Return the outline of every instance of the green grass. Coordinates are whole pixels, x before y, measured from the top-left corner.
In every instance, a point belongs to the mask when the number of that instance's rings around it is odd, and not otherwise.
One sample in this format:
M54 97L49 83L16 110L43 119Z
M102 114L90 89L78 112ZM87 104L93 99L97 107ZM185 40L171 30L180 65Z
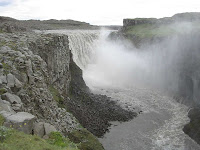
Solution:
M133 35L143 38L147 37L160 36L165 36L173 34L175 31L175 30L169 27L164 25L160 26L155 25L151 24L140 24L142 25L137 25L128 27L125 32L128 35Z
M5 120L3 116L1 114L0 116L0 126L2 126Z
M64 99L63 99L57 89L55 88L51 85L50 84L49 89L50 93L52 94L53 98L58 104L59 107L64 107L63 104Z
M164 24L166 25L160 24L143 24L127 27L124 32L125 32L126 35L134 35L138 37L139 38L150 38L155 36L158 37L163 37L172 35L177 34L181 34L186 33L190 31L191 31L191 29L196 31L200 31L200 23L198 22L194 22L196 23L187 24L181 23L183 24L177 24L179 23L173 24Z
M83 128L84 129L75 130L70 133L69 134L68 136L71 141L75 143L79 143L78 148L81 150L104 150L103 146L101 144L95 136L90 133L90 132Z
M25 134L22 132L21 132L11 129L6 128L1 126L0 129L0 138L3 137L0 143L0 150L78 150L77 146L69 141L70 140L65 140L65 142L69 142L64 145L62 145L58 142L50 142L47 140L45 140L37 136ZM56 134L58 133L53 133L53 137L52 135L51 140L60 141L61 139L65 139L60 135L59 136ZM57 135L55 137L54 134L55 134ZM58 138L60 139L55 139Z
M0 95L2 95L8 91L4 88L0 88Z
M62 133L56 132L51 132L49 136L49 139L47 140L48 142L49 143L53 145L59 146L60 147L64 147L62 148L67 147L75 149L78 149L76 144L72 143L68 138L64 138L61 134Z

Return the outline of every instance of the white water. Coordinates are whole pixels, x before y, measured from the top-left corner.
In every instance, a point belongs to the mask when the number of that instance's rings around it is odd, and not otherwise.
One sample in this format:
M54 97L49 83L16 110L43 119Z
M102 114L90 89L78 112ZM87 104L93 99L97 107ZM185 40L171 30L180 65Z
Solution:
M86 83L94 92L104 94L114 99L119 104L126 109L138 112L139 111L143 112L135 119L129 122L123 123L111 128L110 132L105 134L104 138L100 139L106 150L175 150L198 150L200 147L182 131L184 125L190 121L187 115L189 108L177 102L172 98L163 94L158 89L157 91L151 89L150 86L143 86L148 83L155 83L159 85L162 79L160 76L153 78L149 78L155 75L151 70L155 70L161 66L152 67L154 64L150 66L148 60L153 60L158 61L157 56L149 55L149 53L140 53L136 51L132 51L120 43L111 42L106 39L109 32L91 31L59 31L69 36L70 47L72 51L74 60L83 71L83 76ZM158 75L163 75L163 71L158 69L162 73ZM158 84L154 81L158 81Z

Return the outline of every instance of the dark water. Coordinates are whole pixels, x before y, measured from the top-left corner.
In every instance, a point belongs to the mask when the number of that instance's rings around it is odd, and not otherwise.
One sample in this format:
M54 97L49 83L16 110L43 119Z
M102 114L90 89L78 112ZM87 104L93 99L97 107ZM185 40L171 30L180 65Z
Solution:
M113 98L113 99L117 99L119 104L126 109L130 109L131 106L143 111L138 117L128 122L120 123L115 122L113 126L111 127L110 132L106 133L104 137L100 139L101 144L102 143L106 150L199 150L200 146L186 135L182 130L183 126L189 121L187 114L188 108L185 106L176 102L175 100L167 96L163 96L159 93L146 89L138 89L116 90L109 89L105 90L101 90L101 92Z

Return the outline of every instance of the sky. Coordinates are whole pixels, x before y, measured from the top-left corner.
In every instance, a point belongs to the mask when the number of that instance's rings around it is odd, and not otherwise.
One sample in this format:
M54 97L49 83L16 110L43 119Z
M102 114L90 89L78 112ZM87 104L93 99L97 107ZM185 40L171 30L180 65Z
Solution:
M156 18L169 17L177 13L188 12L200 12L200 0L0 0L0 16L5 16L12 17L16 19L26 20L31 19L37 19L41 20L52 19L70 19L87 22L94 25L123 25L123 18Z

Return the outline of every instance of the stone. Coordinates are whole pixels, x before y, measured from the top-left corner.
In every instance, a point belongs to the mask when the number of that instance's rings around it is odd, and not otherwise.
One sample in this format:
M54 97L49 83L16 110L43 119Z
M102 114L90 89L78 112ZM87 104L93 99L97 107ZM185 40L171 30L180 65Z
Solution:
M0 80L2 81L2 84L7 84L7 80L6 76L0 76Z
M25 64L27 68L27 72L28 76L32 76L33 74L32 67L32 63L30 59L26 61L25 60Z
M55 127L52 125L48 123L44 123L45 136L46 135L48 135L52 132L56 132L57 131Z
M4 69L2 68L0 68L0 75L1 77L4 73Z
M3 111L12 112L10 113L15 113L10 104L10 103L5 102L7 101L0 100L0 112Z
M43 137L45 134L44 122L37 122L39 123L35 123L34 126L34 134L40 137Z
M3 103L11 106L10 102L9 102L5 100L0 100L0 102L2 102Z
M22 105L20 104L12 104L12 109L15 111L20 111L22 107Z
M17 130L21 131L27 134L31 134L33 131L34 124L35 118L35 116L29 113L25 112L18 112L18 113L10 115L11 116L6 117L4 116L6 120L4 123L4 126L13 128Z
M15 87L17 88L21 88L23 86L21 82L16 78L15 79Z
M4 68L3 67L3 64L1 62L0 64L0 69Z
M3 83L1 79L0 78L0 83L2 86Z
M16 113L14 112L2 111L0 111L0 114L5 118L6 118Z
M7 76L7 86L10 87L14 87L15 83L15 79L14 74L13 76L10 72Z
M3 46L2 48L1 46L0 53L2 53L3 54L9 52L7 51L11 51L11 48L7 46Z
M1 97L3 100L7 100L8 101L12 104L21 104L22 103L20 98L16 95L8 93L3 94Z

